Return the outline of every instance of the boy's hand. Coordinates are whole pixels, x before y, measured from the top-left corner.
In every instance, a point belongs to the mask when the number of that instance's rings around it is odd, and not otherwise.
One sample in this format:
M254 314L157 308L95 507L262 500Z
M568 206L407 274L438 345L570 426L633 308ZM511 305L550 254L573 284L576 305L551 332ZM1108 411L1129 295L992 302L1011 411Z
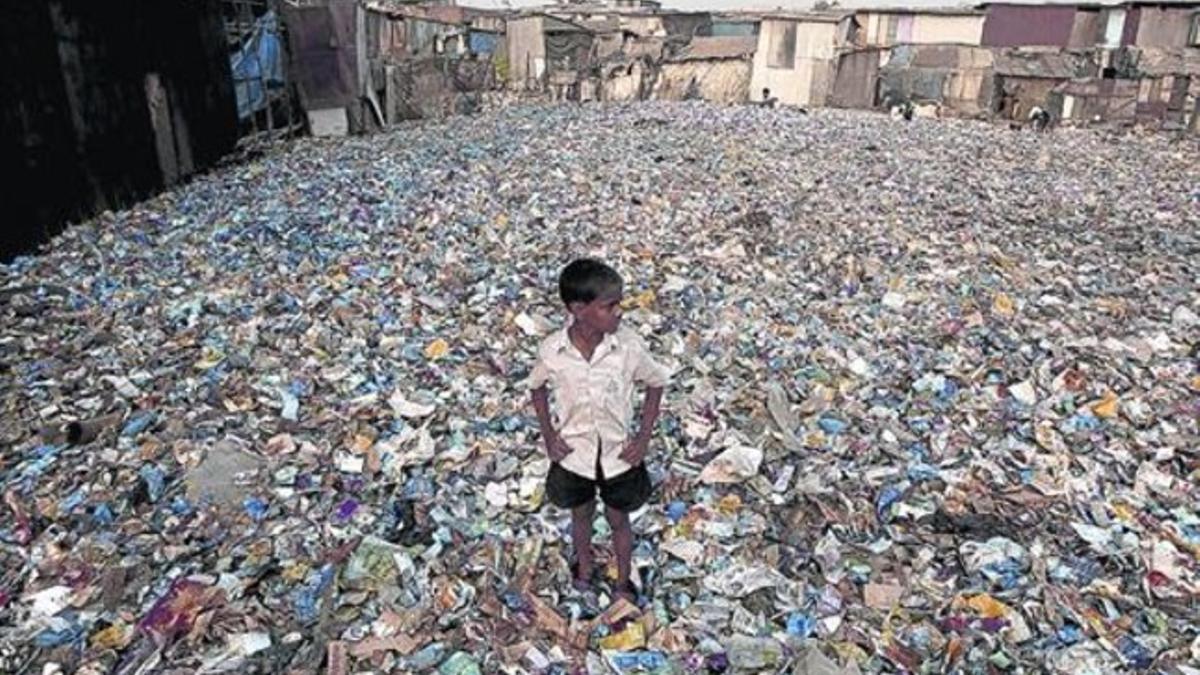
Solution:
M559 463L571 453L571 449L557 432L553 432L545 437L546 451L549 458L553 463Z
M619 456L623 460L632 466L636 466L642 463L647 453L648 449L649 438L641 435L636 435L627 440L623 449Z

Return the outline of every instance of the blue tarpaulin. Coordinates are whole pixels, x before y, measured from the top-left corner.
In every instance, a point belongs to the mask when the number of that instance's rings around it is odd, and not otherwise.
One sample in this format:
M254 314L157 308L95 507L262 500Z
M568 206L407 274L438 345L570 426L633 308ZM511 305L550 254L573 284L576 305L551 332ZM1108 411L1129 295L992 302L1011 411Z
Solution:
M499 35L491 32L475 31L470 31L468 35L468 48L471 53L478 54L491 54L496 51L499 39Z
M268 89L284 86L282 54L278 20L275 12L269 11L257 20L253 34L231 58L231 65L236 92L239 118L247 118L268 104Z

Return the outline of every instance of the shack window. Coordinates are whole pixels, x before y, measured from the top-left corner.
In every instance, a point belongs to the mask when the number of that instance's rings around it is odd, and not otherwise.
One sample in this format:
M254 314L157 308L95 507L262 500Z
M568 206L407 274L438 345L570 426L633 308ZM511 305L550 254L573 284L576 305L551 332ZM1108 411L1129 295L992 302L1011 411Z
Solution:
M1189 46L1200 46L1200 13L1197 14L1193 15L1191 21L1191 26L1189 38Z
M768 55L768 67L784 69L790 69L794 68L797 28L796 23L790 22L781 25L776 23L777 28L770 33L771 39Z

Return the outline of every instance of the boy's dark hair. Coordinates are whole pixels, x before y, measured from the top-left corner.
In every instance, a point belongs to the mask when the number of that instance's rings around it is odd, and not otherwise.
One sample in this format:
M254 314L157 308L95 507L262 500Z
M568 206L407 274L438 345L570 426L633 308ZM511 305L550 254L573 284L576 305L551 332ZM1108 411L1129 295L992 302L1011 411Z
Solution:
M559 290L562 301L568 305L575 302L589 303L606 294L614 292L619 294L623 288L623 280L616 270L597 259L589 258L580 258L569 263L562 271L559 278Z

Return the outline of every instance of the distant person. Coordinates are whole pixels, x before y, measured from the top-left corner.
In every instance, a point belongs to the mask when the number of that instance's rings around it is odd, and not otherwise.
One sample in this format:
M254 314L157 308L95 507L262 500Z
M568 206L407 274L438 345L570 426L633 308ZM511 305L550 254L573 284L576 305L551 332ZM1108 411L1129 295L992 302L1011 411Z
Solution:
M761 106L768 108L776 108L778 101L778 99L772 96L770 88L763 88Z
M903 119L904 105L904 101L889 94L883 97L882 104L882 108L888 112L890 119L897 120Z
M573 586L578 592L590 592L593 572L592 536L597 494L605 507L605 515L611 529L618 574L614 595L637 604L638 592L631 579L633 535L629 514L647 502L653 488L644 462L670 373L651 356L639 333L620 326L623 282L618 272L601 261L586 258L573 261L564 268L559 277L559 294L570 315L567 325L543 339L528 382L550 466L545 491L548 501L571 512L571 534L574 551ZM647 387L636 432L632 430L630 414L636 384Z
M889 111L891 118L897 120L902 119L909 122L913 119L915 110L911 101L904 101L891 106Z
M1050 113L1040 106L1035 106L1031 109L1029 117L1032 128L1037 132L1045 132L1048 128L1052 119Z

